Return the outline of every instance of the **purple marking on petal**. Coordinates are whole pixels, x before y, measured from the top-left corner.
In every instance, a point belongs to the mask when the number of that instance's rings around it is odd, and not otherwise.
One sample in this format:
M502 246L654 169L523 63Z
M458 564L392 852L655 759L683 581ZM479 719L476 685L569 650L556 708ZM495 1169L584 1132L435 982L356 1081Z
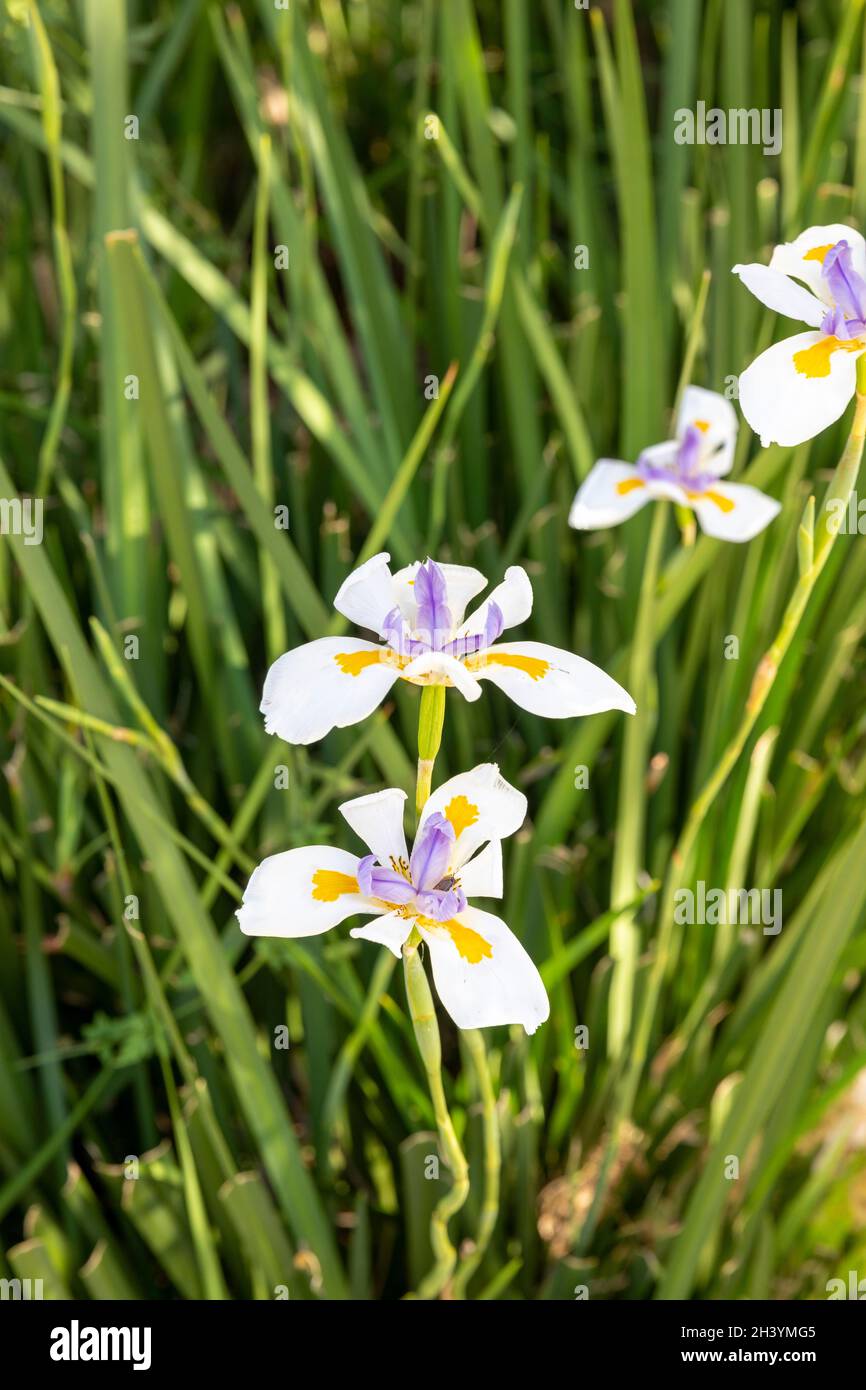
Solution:
M402 905L411 902L415 895L415 888L403 875L393 870L384 868L378 864L372 854L362 859L358 865L357 876L359 887L365 896L380 898L388 902Z
M485 646L490 647L498 638L504 629L504 617L498 604L494 600L489 600L486 618L484 636Z
M677 484L691 491L700 491L710 486L715 480L715 474L697 472L702 452L703 433L691 424L686 429L676 454L668 465L655 463L643 453L638 457L636 468L639 475L645 482L661 482Z
M505 626L502 612L495 600L488 600L483 632L466 635L452 640L443 648L444 652L460 659L490 647L501 634Z
M427 645L422 649L439 651L449 639L453 629L452 616L447 604L447 587L444 571L429 558L416 571L414 583L417 608L415 627L417 634Z
M636 468L641 478L645 481L677 481L677 475L673 466L655 463L642 452L638 457L636 464Z
M846 318L841 308L837 304L825 314L821 324L821 332L826 335L832 336L843 341L853 339L862 335L866 329L866 318Z
M677 456L676 464L678 473L681 479L690 479L696 476L701 453L701 447L703 436L700 430L694 425L688 425L684 433Z
M405 621L399 607L395 607L386 615L379 635L398 653L403 654L406 642L405 627Z
M410 876L418 894L434 887L446 873L455 839L454 827L441 813L436 812L430 815L413 847L410 860Z
M838 308L842 310L845 319L863 321L866 317L866 281L854 270L852 253L849 243L843 239L836 243L825 255L821 273ZM847 324L844 335L834 329L834 336L849 336Z
M821 333L845 340L849 335L848 322L840 306L835 305L825 313L821 326Z
M428 651L429 647L425 642L414 639L409 634L408 626L399 608L395 608L386 616L380 636L387 641L389 646L400 655L414 657Z

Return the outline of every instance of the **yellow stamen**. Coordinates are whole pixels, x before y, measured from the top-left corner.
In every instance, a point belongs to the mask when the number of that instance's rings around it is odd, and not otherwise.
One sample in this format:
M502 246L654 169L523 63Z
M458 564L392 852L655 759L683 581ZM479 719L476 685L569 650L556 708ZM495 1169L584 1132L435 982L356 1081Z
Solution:
M313 886L312 895L313 899L323 902L335 902L341 895L358 892L358 884L355 877L335 870L317 870L313 876Z
M710 421L696 419L693 423L695 427L703 433L706 433L710 427Z
M350 653L336 653L334 659L344 674L356 677L365 669L380 662L383 654L378 650L367 651L363 650Z
M474 824L478 820L479 811L478 807L474 805L464 796L460 795L450 801L444 812L446 819L451 823L455 833L455 837L459 837L463 830Z
M623 480L617 484L616 489L619 494L623 496L637 489L643 488L645 484L641 479L635 478Z
M687 492L687 497L691 500L708 500L714 503L724 513L728 513L734 509L736 504L733 500L718 492L713 490L709 490L702 492L697 492L691 491Z
M793 363L797 372L809 378L826 378L831 372L831 356L834 351L839 350L849 352L860 351L866 344L861 339L841 340L831 335L827 335L811 346L793 354Z
M807 261L813 260L822 263L828 252L832 249L833 243L827 245L816 247L804 254L803 259Z

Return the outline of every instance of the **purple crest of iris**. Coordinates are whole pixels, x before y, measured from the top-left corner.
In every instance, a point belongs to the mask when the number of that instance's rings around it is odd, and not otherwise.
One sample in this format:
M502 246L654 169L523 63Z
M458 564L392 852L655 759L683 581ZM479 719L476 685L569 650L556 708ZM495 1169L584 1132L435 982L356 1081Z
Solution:
M429 644L411 636L406 622L399 607L395 607L389 613L384 620L380 635L392 649L402 656L416 657L430 650Z
M455 840L453 825L440 813L434 813L428 819L414 845L409 865L409 878L378 863L374 855L368 855L359 862L357 872L358 885L363 894L397 905L413 904L422 915L437 921L446 921L465 909L467 900L463 890L447 877L447 870Z
M827 312L821 326L822 332L844 340L853 337L866 330L866 281L854 270L852 252L848 242L843 239L833 245L824 257L821 274L835 302L834 307Z
M445 890L432 890L419 894L416 901L422 915L440 922L448 921L466 908L467 904L466 896L459 887L453 887Z
M410 860L410 877L418 894L436 887L446 874L455 841L454 827L441 813L437 812L430 815L414 844Z
M359 887L366 896L380 898L387 902L399 904L408 904L415 898L415 888L400 872L384 868L377 862L374 855L369 855L360 860L357 870L357 878Z
M417 609L415 626L421 640L426 642L425 650L439 650L450 637L453 627L451 612L447 605L447 587L444 573L433 560L429 558L416 571L414 582Z
M704 435L695 425L689 425L685 430L674 457L669 464L660 464L644 453L639 456L636 465L641 478L646 482L657 481L680 484L694 490L702 490L713 481L713 474L703 474L698 471Z
M454 639L441 648L446 653L459 659L489 647L496 641L504 629L504 618L499 605L491 599L487 606L484 629L482 632Z

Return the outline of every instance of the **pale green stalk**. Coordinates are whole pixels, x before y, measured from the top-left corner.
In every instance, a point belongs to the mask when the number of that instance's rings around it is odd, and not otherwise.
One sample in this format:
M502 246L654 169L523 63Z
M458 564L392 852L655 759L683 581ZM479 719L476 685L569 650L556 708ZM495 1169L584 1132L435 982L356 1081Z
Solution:
M484 1161L484 1192L474 1246L460 1264L453 1282L454 1298L462 1297L472 1276L480 1265L489 1246L499 1215L501 1168L501 1149L495 1097L484 1038L481 1030L473 1029L464 1031L463 1038L475 1069L482 1109Z
M414 926L403 948L404 974L408 1004L416 1038L427 1076L443 1156L452 1174L452 1187L436 1206L431 1219L431 1241L436 1263L419 1287L418 1296L423 1299L437 1298L444 1290L455 1268L457 1253L448 1233L448 1222L463 1206L469 1193L469 1170L448 1109L441 1069L441 1042L434 1004L426 972L419 951L422 939ZM440 746L445 706L445 687L436 685L423 688L419 715L416 808L419 815L430 793L434 762Z
M426 686L422 692L419 716L417 777L416 786L416 814L420 814L430 794L433 768L440 745L444 721L446 689L443 685Z

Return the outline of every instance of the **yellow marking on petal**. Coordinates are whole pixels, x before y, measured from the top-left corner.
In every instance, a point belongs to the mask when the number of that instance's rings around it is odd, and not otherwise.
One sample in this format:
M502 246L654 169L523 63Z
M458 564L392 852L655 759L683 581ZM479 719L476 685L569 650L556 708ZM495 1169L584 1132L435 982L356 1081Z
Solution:
M535 681L542 679L550 669L550 663L542 658L507 652L491 650L487 653L484 665L496 664L517 669L529 675Z
M379 650L366 651L362 650L356 652L335 654L334 659L344 674L356 677L365 669L373 665L380 663L382 654Z
M616 490L620 496L624 496L633 491L644 487L645 483L639 478L624 479L616 485Z
M822 263L834 244L832 243L827 245L816 247L804 254L803 258L806 262L813 260Z
M689 491L687 494L689 500L708 500L712 502L724 513L728 513L734 509L736 504L732 499L714 490L709 490L702 492Z
M358 892L358 884L355 877L335 870L317 870L313 876L313 887L312 896L315 900L323 902L335 902L341 895Z
M710 427L710 422L702 419L697 419L693 421L694 426L703 433L706 433Z
M494 948L480 934L465 926L455 919L450 919L440 924L449 933L460 956L470 964L476 964L487 958L492 958Z
M793 363L796 371L811 379L828 377L831 370L831 356L834 351L839 350L849 352L861 350L866 344L861 339L841 340L834 336L828 334L808 348L800 350L793 355Z
M463 795L459 795L451 800L445 810L444 815L451 824L457 837L466 829L477 821L479 813L479 808L473 804Z

